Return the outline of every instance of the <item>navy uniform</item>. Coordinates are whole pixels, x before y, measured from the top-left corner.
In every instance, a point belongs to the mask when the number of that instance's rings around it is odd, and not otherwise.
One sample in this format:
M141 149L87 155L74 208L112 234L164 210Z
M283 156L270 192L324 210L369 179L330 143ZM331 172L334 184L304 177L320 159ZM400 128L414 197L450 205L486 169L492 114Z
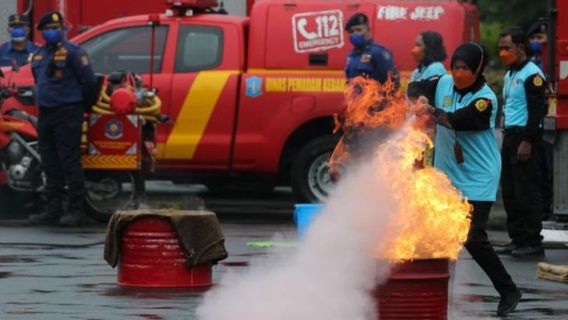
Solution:
M96 79L86 52L78 46L64 39L64 30L55 30L49 26L60 24L63 28L63 16L58 12L50 12L40 19L38 27L46 41L46 45L37 50L31 58L32 70L36 85L36 103L39 108L39 149L42 159L43 168L47 179L47 193L48 203L46 212L29 217L31 223L49 223L58 222L63 225L79 225L82 219L85 188L80 149L82 130L84 106L94 103L96 98ZM67 215L62 216L62 203L65 193L66 185L68 189L69 209Z
M369 77L381 83L381 84L385 83L390 75L397 84L398 88L399 73L394 63L392 53L386 48L370 40L366 44L363 48L354 48L347 57L345 71L347 79L350 79L359 76Z
M350 33L350 40L354 47L347 56L345 70L346 78L351 79L358 76L362 76L371 78L383 84L388 80L389 76L395 83L395 88L398 89L399 85L399 73L395 65L391 51L381 45L374 42L370 36L366 36L359 34ZM368 18L365 14L357 13L350 18L344 29L349 32L352 27L363 25L368 28Z
M505 74L503 92L504 104L504 134L502 150L503 165L502 180L502 192L505 209L507 213L507 229L514 248L533 247L542 252L541 221L542 207L539 188L539 156L538 147L541 142L541 124L546 113L545 98L545 77L540 68L528 59L519 65L510 67ZM527 141L533 146L530 158L524 161L520 161L517 156L517 151L522 141Z
M11 38L11 40L0 45L0 67L13 66L15 65L20 66L27 64L31 54L33 54L39 47L32 42L28 40L28 26L29 22L27 16L10 15L8 24Z
M450 75L409 83L407 94L411 98L425 96L435 107L436 128L434 166L448 176L454 185L463 195L473 207L471 227L465 247L478 264L488 276L501 297L497 315L504 315L513 310L520 299L520 292L490 244L485 228L488 220L491 207L496 198L501 168L501 159L495 137L495 123L498 106L496 95L487 84L482 74L487 60L487 53L476 43L466 43L458 47L452 58L452 67L457 60L465 61L470 70L479 70L473 83L463 88L457 88L454 76Z
M346 59L345 74L348 81L359 76L374 80L383 85L390 78L394 83L391 93L398 91L399 87L399 73L396 67L390 50L374 42L371 37L368 17L362 13L355 13L348 21L345 26L345 30L350 33L349 39L353 46ZM357 159L366 155L369 151L368 144L381 139L387 134L388 128L384 127L373 128L373 129L361 127L344 128L343 141L348 151L351 155L352 159ZM369 112L373 113L380 112L381 106L370 106ZM359 94L364 89L356 86L354 92ZM342 115L339 119L343 119Z

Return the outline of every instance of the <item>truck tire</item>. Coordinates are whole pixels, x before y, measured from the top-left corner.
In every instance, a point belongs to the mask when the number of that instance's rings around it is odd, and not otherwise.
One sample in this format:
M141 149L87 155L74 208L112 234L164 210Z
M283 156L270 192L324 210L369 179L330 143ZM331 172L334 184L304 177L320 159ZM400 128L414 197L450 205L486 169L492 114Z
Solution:
M291 182L292 188L297 200L301 202L321 202L325 201L333 184L328 170L327 163L340 137L332 135L325 135L317 138L311 141L301 148L298 155L293 163L291 171Z
M141 198L145 190L144 184L144 180L140 172L114 172L105 171L101 172L86 172L86 194L85 198L87 215L99 222L108 222L116 210L127 210L138 209L141 204Z

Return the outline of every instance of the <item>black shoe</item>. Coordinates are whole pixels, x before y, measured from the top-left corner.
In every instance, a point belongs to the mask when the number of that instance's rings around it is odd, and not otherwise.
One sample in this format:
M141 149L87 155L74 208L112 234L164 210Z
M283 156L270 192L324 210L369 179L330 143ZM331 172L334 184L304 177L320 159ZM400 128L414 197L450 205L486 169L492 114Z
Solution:
M28 222L33 225L57 225L58 222L60 218L61 214L56 214L48 211L37 214L33 214L28 217Z
M532 246L523 246L513 250L511 255L516 258L542 258L546 255L545 254L544 248L540 245L536 245Z
M76 227L81 225L84 219L84 215L76 213L78 214L68 214L64 216L61 217L58 221L58 222L60 226L69 227Z
M494 249L494 250L496 254L507 255L511 255L514 250L518 248L518 247L516 244L510 243L502 247L498 248Z
M517 287L515 290L509 293L502 295L497 309L497 316L503 317L514 311L518 304L522 296L521 292Z

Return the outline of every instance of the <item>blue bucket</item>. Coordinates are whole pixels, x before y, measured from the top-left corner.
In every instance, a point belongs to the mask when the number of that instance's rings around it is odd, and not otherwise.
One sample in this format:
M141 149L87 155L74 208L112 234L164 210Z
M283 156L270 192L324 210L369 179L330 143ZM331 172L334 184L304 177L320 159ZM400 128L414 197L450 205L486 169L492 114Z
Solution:
M321 204L313 204L295 204L294 220L297 226L297 232L299 237L301 238L313 220L320 212L323 205Z

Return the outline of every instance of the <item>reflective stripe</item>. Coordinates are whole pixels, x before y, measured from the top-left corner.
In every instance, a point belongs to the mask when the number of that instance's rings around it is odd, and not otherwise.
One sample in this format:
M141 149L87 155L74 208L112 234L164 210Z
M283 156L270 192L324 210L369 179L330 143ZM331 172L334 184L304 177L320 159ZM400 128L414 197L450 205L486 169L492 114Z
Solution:
M238 74L238 71L206 71L198 73L185 99L179 114L175 122L174 127L168 138L164 156L167 159L183 159L187 160L192 159L219 98L230 76Z

